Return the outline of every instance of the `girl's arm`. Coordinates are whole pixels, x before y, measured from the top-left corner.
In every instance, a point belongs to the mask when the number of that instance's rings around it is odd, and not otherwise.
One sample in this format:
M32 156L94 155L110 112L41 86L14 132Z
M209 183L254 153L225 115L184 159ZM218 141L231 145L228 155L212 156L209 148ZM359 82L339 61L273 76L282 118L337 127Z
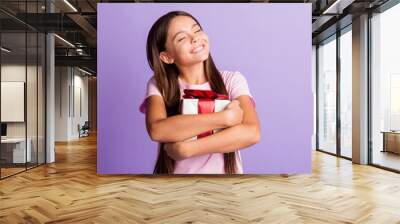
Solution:
M232 107L232 109L221 111L223 112L194 115L178 115L167 117L165 106L162 96L151 96L147 98L146 127L151 139L154 141L163 142L181 142L189 138L214 129L229 127L238 124L242 122L242 110L238 107Z
M222 153L232 152L241 148L245 148L258 142L260 138L260 127L257 114L252 104L250 97L244 95L237 98L240 103L240 106L243 110L243 122L235 126L227 128L212 135L193 141L170 143L166 144L167 153L176 160L178 160L200 155L217 152Z

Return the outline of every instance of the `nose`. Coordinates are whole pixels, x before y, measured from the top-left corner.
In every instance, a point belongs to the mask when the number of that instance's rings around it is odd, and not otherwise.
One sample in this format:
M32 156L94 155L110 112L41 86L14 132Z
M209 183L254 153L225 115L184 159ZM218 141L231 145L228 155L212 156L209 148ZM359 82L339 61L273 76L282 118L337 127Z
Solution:
M193 43L197 43L198 41L198 37L199 36L195 35L192 40Z

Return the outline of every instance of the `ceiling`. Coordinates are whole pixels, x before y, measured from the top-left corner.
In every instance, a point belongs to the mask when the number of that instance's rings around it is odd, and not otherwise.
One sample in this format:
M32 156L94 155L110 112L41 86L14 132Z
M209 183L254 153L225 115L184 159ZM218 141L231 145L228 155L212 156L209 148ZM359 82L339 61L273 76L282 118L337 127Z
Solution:
M127 0L123 1L111 0L47 0L47 9L46 6L46 0L29 0L25 1L11 0L1 0L0 5L0 19L2 32L6 34L4 38L8 38L7 42L12 46L18 49L17 45L24 46L25 39L18 33L25 32L26 27L29 31L50 32L55 32L60 38L55 38L56 50L56 65L64 65L84 67L92 71L96 72L97 34L97 3L114 2L112 3L129 2L179 2L176 0L157 0L153 1L147 0ZM351 23L352 17L368 10L372 10L388 0L269 0L265 1L261 0L216 0L190 0L184 2L246 2L263 3L267 2L272 3L312 3L312 29L313 45L335 33L338 28L344 27ZM27 51L31 51L30 46L34 47L34 44L30 44ZM67 40L69 44L61 39ZM52 13L49 13L51 8Z

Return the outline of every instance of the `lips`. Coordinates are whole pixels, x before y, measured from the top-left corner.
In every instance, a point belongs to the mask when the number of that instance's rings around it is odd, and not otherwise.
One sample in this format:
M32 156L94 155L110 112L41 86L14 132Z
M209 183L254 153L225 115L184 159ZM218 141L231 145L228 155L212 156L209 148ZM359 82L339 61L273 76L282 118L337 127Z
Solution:
M205 46L204 44L201 45L194 48L193 49L191 53L197 53L203 50Z

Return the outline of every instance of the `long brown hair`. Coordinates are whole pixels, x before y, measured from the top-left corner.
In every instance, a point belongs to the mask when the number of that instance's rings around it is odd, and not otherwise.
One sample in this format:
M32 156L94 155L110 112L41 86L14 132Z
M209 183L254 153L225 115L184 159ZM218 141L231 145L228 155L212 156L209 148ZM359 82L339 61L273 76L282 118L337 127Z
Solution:
M167 64L161 61L159 56L161 52L166 50L165 44L166 44L168 30L170 22L174 17L181 16L185 16L190 17L201 27L200 23L191 15L189 13L181 11L172 11L162 16L154 23L149 32L148 36L146 49L148 62L151 68L154 72L154 76L157 86L163 97L166 106L167 116L171 116L179 114L179 106L181 97L178 78L179 74L179 68L174 64ZM212 90L218 93L229 95L226 88L220 73L214 63L210 54L207 60L204 61L204 69L206 78L209 83ZM169 157L163 148L164 144L160 142L158 156L153 173L156 174L169 174L174 173L175 161ZM226 174L232 174L236 173L235 152L230 152L228 153L224 153L224 168Z

